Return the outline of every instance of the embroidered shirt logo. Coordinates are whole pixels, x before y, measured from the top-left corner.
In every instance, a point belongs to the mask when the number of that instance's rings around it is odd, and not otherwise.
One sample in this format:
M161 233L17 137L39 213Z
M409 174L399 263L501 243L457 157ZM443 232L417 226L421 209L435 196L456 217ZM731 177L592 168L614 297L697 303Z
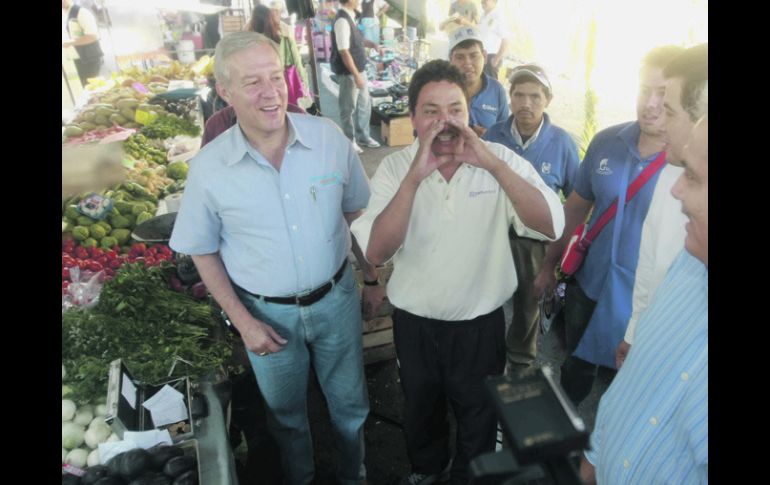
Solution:
M608 160L609 159L605 158L599 162L599 166L597 170L597 173L601 175L610 175L614 172L608 167Z
M343 183L343 176L340 171L332 172L318 176L311 177L311 183L320 185L321 186L339 185Z
M541 166L541 172L544 174L550 174L551 172L551 164L548 162L543 162Z
M484 194L494 194L498 191L495 189L488 189L490 190L485 190L473 191L469 192L469 197L473 198Z
M493 105L486 104L482 104L482 109L486 111L497 112L498 112L498 107Z

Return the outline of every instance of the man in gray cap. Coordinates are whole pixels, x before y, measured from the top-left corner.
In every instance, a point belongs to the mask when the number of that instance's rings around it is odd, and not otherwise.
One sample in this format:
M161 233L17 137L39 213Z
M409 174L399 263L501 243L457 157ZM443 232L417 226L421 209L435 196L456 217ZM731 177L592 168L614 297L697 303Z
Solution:
M493 125L482 138L486 140L503 144L530 162L543 180L557 194L561 191L565 198L569 195L578 172L579 158L576 144L565 130L552 124L545 111L553 97L551 85L543 68L535 64L523 64L512 70L510 93L512 115L506 121ZM540 315L538 302L534 292L534 278L540 271L547 246L546 242L519 236L510 228L509 235L519 284L513 295L513 317L506 335L507 359L508 365L513 368L525 368L534 365L537 351L538 322Z
M484 73L484 66L487 55L482 39L477 28L464 26L452 32L449 36L449 62L460 70L463 75L470 100L470 117L469 124L478 136L483 136L487 129L496 123L502 122L509 117L508 101L505 91L501 83Z

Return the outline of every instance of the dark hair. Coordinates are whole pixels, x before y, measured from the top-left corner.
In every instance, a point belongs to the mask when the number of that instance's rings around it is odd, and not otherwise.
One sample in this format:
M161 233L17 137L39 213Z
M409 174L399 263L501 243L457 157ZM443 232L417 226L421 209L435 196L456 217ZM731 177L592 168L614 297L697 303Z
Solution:
M280 43L281 38L280 25L274 21L274 13L269 7L259 4L254 7L250 21L250 30L259 33L263 34L274 41Z
M481 41L474 39L466 39L453 47L450 52L450 59L456 49L460 48L463 49L471 49L474 45L478 45L481 52L483 53L484 49L483 43Z
M688 114L693 122L697 121L703 114L699 108L698 103L701 94L708 81L708 44L704 43L687 49L666 65L663 74L666 79L677 78L682 78L682 87L680 101L683 108Z
M448 61L439 59L430 61L426 63L416 71L412 77L408 90L409 104L409 109L412 114L416 112L417 101L422 88L427 84L431 82L436 82L445 81L456 84L460 87L467 102L468 96L465 83L464 78L460 70Z
M683 47L671 45L655 47L645 55L642 61L642 66L657 67L662 69L685 50Z

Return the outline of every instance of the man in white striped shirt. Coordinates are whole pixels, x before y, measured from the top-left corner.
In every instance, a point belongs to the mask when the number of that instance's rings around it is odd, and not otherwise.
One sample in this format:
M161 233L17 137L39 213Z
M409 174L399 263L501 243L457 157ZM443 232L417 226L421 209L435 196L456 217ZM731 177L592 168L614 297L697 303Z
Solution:
M687 217L685 248L676 258L647 311L642 315L633 345L624 364L600 402L595 428L591 436L591 449L586 451L581 464L581 477L585 482L602 484L647 483L693 484L708 483L708 113L695 126L684 149L683 165L685 170L672 189L673 196L682 202L682 211Z

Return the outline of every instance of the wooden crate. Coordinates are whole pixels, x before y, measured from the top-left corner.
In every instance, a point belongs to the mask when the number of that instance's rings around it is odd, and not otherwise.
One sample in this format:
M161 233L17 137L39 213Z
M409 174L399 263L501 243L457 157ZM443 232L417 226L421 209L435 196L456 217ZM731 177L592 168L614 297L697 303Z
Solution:
M396 356L395 347L393 343L389 343L387 344L369 348L364 350L363 354L364 364L366 365L382 361L394 359Z
M224 34L241 31L245 24L245 17L240 15L221 15L222 29Z
M388 120L383 120L381 123L381 139L389 146L398 146L411 144L414 140L413 129L410 116L402 116L404 117L391 118Z
M364 363L367 364L391 359L395 357L395 348L393 338L392 320L390 316L384 316L363 322L363 347Z

